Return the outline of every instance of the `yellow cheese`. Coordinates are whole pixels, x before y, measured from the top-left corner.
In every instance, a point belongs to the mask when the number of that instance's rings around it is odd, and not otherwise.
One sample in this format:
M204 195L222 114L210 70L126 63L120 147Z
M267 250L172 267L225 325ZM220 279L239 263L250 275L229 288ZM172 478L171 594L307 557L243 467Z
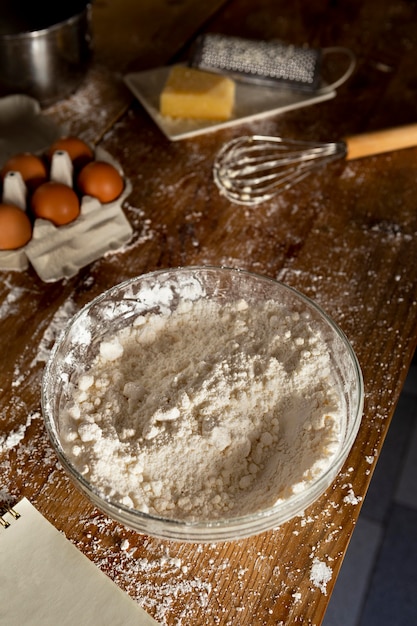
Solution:
M235 84L232 79L211 73L183 66L172 66L164 87L160 95L160 114L174 118L180 118L214 120L226 120L231 117L235 98Z

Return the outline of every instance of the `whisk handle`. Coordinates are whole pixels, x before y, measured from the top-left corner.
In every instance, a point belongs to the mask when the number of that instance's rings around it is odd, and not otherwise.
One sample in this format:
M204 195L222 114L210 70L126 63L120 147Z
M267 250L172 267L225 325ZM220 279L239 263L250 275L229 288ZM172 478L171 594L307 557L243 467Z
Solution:
M352 160L369 156L397 150L417 146L417 123L400 127L351 136L344 139L347 149L346 160Z

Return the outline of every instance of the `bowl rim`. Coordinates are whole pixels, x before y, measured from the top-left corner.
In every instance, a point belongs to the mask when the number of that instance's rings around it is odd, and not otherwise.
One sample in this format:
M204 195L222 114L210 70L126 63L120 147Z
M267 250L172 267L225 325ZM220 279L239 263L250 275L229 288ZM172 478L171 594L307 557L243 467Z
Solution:
M295 517L302 515L303 511L321 496L335 479L342 467L354 443L362 420L364 401L364 381L359 361L348 338L338 325L322 308L318 303L295 288L281 281L249 270L225 266L207 265L193 265L191 266L178 266L152 271L126 279L104 291L85 304L72 317L61 331L52 348L42 377L41 408L45 427L54 449L61 463L78 488L80 488L96 506L114 519L139 532L165 539L172 539L186 541L210 542L242 538L275 528ZM289 293L315 311L339 338L346 349L353 368L357 399L351 421L351 427L332 462L320 476L309 484L306 489L298 493L294 493L270 507L240 516L207 520L180 520L155 515L131 508L104 496L97 488L84 478L67 457L59 440L57 427L51 413L51 400L48 393L51 380L51 372L58 352L68 333L91 308L116 293L121 292L133 284L146 280L158 279L161 275L198 272L220 272L218 271L238 274L247 278L268 282ZM280 514L276 523L270 523Z

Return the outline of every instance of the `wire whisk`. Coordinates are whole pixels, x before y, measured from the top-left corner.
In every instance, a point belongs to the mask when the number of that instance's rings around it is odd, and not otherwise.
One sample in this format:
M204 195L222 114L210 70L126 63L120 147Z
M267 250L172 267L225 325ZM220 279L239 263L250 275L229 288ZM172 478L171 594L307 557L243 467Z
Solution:
M234 203L245 205L255 205L269 200L281 190L285 190L302 180L312 172L338 159L344 158L350 160L403 148L417 146L417 124L406 126L354 136L336 142L320 143L287 139L279 137L256 135L247 135L236 138L225 144L218 153L213 164L213 176L220 193Z

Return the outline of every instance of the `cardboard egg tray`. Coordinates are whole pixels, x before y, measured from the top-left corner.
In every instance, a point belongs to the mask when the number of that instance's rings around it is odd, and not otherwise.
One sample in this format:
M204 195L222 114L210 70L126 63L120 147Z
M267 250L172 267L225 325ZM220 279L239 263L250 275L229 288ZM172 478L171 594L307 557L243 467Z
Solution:
M98 148L95 152L95 160L107 161L115 167L123 177L125 185L122 194L114 201L104 204L100 203L96 198L85 196L81 197L80 216L69 224L57 227L50 220L36 219L33 228L32 239L21 249L10 251L0 251L0 270L8 270L25 271L31 264L43 282L53 282L76 275L81 268L102 257L105 253L117 250L127 243L131 237L133 230L122 209L122 203L131 191L131 184L123 175L120 165L103 149ZM23 208L26 201L26 188L20 173L12 172L4 178L2 202L13 203ZM53 179L72 186L72 165L66 151L54 154L51 170L55 170Z

